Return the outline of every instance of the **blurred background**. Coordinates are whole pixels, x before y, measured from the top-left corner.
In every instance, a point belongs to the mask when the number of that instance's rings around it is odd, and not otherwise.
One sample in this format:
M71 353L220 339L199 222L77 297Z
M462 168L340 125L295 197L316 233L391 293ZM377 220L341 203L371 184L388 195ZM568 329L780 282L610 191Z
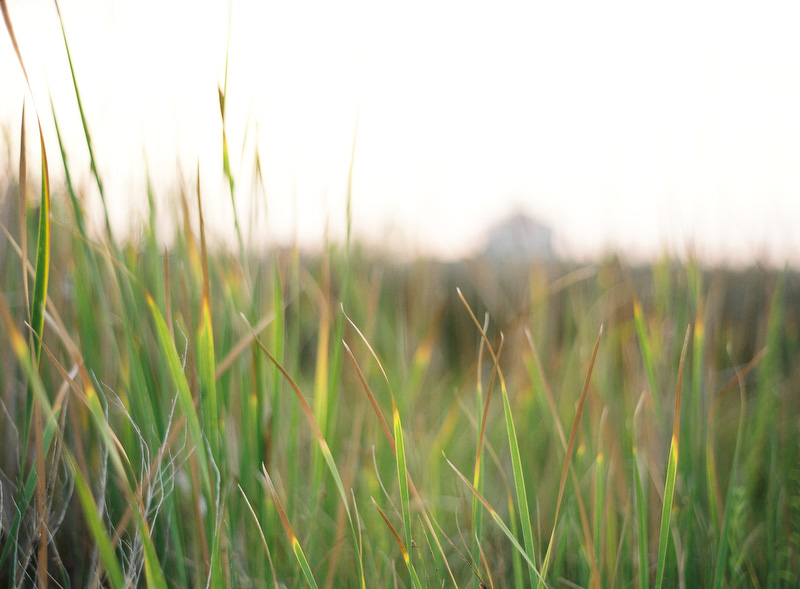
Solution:
M358 1L285 3L248 0L203 4L185 1L64 0L59 3L115 229L125 234L146 217L148 173L164 215L170 214L180 183L193 184L198 166L213 236L231 244L235 242L230 191L222 171L222 132L218 88L226 87L225 122L239 223L253 245L294 242L316 248L326 239L343 239L346 231L348 179L352 153L352 227L355 238L391 251L450 259L470 256L486 247L487 231L510 218L532 223L548 233L552 255L586 260L616 249L635 262L667 254L732 265L800 263L800 74L800 42L796 33L800 9L790 2L739 8L722 2L676 3L657 7L624 2L578 3L496 2L489 7L452 2L406 2L399 8ZM55 6L46 0L9 0L9 8L52 150L51 167L56 182L63 177L48 100L51 94L77 182L92 209L99 209ZM1 158L15 163L25 85L7 35L0 35L0 122L7 137ZM38 168L35 141L30 141L29 170ZM164 222L165 240L173 223Z

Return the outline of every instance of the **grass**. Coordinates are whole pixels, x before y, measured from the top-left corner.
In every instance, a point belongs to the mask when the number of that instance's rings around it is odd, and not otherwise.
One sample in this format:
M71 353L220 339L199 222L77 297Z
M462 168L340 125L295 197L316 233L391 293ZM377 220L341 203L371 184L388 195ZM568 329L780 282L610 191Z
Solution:
M109 231L93 238L63 145L46 145L40 131L41 197L29 195L29 157L12 170L0 206L0 378L3 408L0 425L0 586L417 587L583 586L588 587L796 587L800 581L800 332L800 279L795 272L756 268L740 273L667 260L632 269L614 257L586 267L567 262L495 264L481 259L449 264L423 259L397 263L369 254L348 238L316 255L302 255L294 248L257 256L236 223L237 254L207 244L203 212L211 196L179 189L175 242L163 251L155 238L155 216L128 241L118 243ZM47 153L57 149L66 185L50 187ZM232 194L237 185L223 136L219 158ZM78 99L80 120L92 155L90 123ZM102 172L90 154L91 173L103 198ZM8 32L13 33L4 0L0 0ZM227 88L220 87L221 117Z

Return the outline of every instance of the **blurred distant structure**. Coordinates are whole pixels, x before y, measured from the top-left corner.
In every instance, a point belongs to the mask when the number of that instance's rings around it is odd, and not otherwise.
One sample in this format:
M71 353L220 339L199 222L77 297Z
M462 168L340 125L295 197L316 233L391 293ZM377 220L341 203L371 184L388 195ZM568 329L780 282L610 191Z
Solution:
M556 256L552 247L552 233L551 229L539 221L520 212L512 215L503 220L489 230L484 248L481 253L482 257L492 260L503 261L522 261L526 262L536 260L545 261L554 260Z

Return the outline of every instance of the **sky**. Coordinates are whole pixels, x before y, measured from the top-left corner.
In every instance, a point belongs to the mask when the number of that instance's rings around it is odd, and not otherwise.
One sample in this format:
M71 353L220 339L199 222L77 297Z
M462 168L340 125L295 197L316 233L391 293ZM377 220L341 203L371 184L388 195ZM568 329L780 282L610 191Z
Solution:
M489 227L512 213L524 212L551 226L558 253L585 260L617 249L633 260L693 255L712 263L800 263L800 36L800 9L791 3L669 2L494 2L487 4L410 0L397 7L369 1L285 2L246 0L200 4L183 0L62 0L59 4L115 229L123 232L146 215L146 176L150 174L165 220L181 180L192 186L198 173L212 231L219 239L233 241L232 201L247 239L259 243L297 242L308 247L345 236L349 168L352 154L352 224L354 236L378 247L451 259L474 254ZM7 0L43 124L55 178L61 177L49 103L51 97L67 146L71 170L95 212L97 201L54 2L43 0ZM0 35L0 117L15 162L25 85L6 35ZM223 174L218 88L224 81L228 59L225 128L236 185L233 202ZM253 178L257 156L263 178Z

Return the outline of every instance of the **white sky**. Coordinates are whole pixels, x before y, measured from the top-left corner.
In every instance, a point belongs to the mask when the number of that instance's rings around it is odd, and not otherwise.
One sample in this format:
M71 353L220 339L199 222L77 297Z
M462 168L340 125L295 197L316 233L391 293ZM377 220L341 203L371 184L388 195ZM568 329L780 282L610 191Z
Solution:
M552 225L560 252L583 257L617 247L637 258L694 251L708 261L800 260L800 8L791 3L742 7L725 2L651 3L494 2L481 7L464 2L409 1L396 8L370 1L302 2L243 0L215 4L173 0L62 0L61 7L82 96L116 228L143 214L145 160L161 199L167 200L180 175L193 179L199 160L205 200L218 235L233 234L230 198L221 173L221 127L216 86L223 81L229 13L232 33L226 120L241 224L261 239L319 243L326 230L336 238L344 233L346 181L356 117L360 107L352 202L355 234L450 258L474 251L488 225L520 209ZM50 92L67 141L72 172L91 197L87 157L54 5L50 0L9 0L9 8L43 116L54 175L61 168L47 101ZM4 30L0 37L0 121L8 123L16 152L24 84ZM250 178L257 146L265 178L267 213L251 214L255 187Z

